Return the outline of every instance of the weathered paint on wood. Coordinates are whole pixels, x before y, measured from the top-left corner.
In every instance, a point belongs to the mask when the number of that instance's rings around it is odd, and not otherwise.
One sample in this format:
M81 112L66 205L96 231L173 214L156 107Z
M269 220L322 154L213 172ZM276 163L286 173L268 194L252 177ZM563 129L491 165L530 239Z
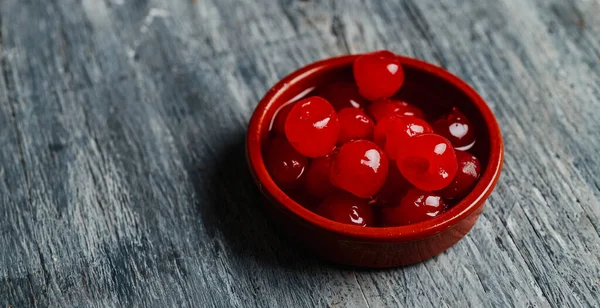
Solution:
M455 1L447 0L373 1L97 0L40 1L5 0L0 1L0 270L0 305L7 307L50 306L105 307L109 306L366 307L485 307L598 307L600 302L600 2L596 0L545 0ZM277 80L298 67L326 57L384 48L439 64L471 83L490 104L499 120L506 143L505 171L479 222L465 239L435 259L409 268L373 271L341 268L320 261L290 245L271 228L258 209L259 195L244 167L243 140L248 120L257 101Z

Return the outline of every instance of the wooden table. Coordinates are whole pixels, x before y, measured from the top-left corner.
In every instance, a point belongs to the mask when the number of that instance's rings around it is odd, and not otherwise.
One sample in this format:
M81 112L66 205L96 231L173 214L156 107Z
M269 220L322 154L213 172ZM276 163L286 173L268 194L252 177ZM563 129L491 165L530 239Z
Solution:
M600 0L341 1L203 0L77 0L51 1L1 0L0 5L0 177L0 306L5 307L53 306L98 307L116 306L199 307L213 306L260 307L599 307L600 297ZM431 261L405 268L373 271L342 268L322 262L291 245L272 228L259 209L260 197L247 171L243 147L246 125L259 98L279 79L305 64L332 56L384 48L441 65L470 83L489 103L498 118L507 145L504 172L478 223L464 240Z

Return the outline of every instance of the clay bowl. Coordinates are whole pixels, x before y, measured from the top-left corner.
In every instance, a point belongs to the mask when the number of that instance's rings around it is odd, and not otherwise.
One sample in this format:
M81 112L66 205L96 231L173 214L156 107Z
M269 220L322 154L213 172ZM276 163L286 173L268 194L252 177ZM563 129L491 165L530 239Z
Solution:
M465 82L443 69L419 60L398 56L405 71L405 84L395 97L420 106L429 114L443 114L456 106L469 118L475 127L477 141L471 151L479 158L482 164L482 174L477 184L467 196L448 211L430 220L410 225L395 227L359 227L335 222L315 214L292 199L274 183L266 169L263 159L262 149L269 137L269 130L275 114L281 106L308 93L312 89L326 82L341 80L352 80L352 63L359 55L351 55L327 59L306 66L290 74L270 89L258 104L250 121L247 137L247 157L250 170L259 188L268 201L265 205L266 212L281 231L295 239L297 243L324 259L343 264L362 267L379 268L403 266L428 259L441 253L456 243L470 231L483 209L485 202L499 179L503 160L503 143L500 129L492 112L483 99Z

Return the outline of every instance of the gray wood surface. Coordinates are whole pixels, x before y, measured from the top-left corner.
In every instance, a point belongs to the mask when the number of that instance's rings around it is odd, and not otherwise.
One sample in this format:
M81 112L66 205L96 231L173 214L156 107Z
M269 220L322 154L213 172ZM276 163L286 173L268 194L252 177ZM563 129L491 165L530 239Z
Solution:
M139 306L174 307L224 306L297 307L600 307L600 0L413 0L409 1L215 0L66 0L62 1L0 0L0 306L5 307L74 306L78 307ZM478 223L467 237L445 253L425 263L401 269L371 271L342 268L322 262L285 242L265 219L259 209L260 197L246 170L243 149L245 129L255 104L272 84L295 69L321 58L384 48L442 65L474 86L489 103L498 118L507 145L504 172Z

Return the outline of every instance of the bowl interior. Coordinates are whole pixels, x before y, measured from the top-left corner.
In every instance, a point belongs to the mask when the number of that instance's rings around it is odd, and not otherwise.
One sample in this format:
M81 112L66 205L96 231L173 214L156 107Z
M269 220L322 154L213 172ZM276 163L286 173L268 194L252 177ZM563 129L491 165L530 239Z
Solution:
M434 119L450 111L455 106L468 117L475 129L476 135L476 143L469 151L479 159L482 165L482 176L471 193L447 212L427 221L407 226L381 228L381 227L364 228L345 225L324 219L336 228L353 233L385 232L394 229L396 236L405 233L414 233L418 230L432 230L441 227L448 227L470 213L472 208L488 196L498 178L502 160L502 143L500 133L495 118L483 100L467 85L459 79L442 69L415 59L400 57L405 74L405 82L401 89L393 98L403 100L422 108L428 116ZM318 94L319 88L328 83L340 81L353 81L352 63L357 56L346 56L317 62L301 69L286 77L269 91L260 103L251 121L249 131L249 142L256 142L263 148L269 137L269 131L276 113L284 106L302 98ZM265 169L262 156L253 161L250 143L249 146L250 161L259 182L264 184L263 193L266 189L273 196L281 195L282 191L271 191L273 180L260 179L262 172L257 172L256 168ZM323 223L323 218L311 212L309 214L301 210L301 216L319 224ZM279 201L298 214L297 204L289 198Z

